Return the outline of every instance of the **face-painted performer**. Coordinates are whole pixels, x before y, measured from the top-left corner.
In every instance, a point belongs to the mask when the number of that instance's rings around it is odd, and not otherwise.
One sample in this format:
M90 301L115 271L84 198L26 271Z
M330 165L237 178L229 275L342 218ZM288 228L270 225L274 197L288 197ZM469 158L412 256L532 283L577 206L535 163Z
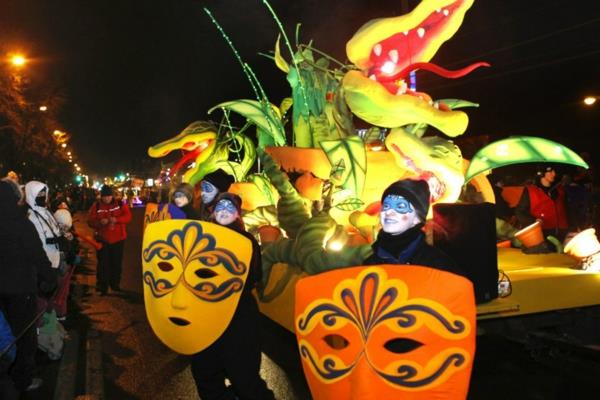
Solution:
M473 285L466 277L424 266L408 265L398 268L395 264L365 267L341 268L300 279L296 286L295 309L295 328L303 369L314 400L436 399L466 399L475 350L476 315Z
M430 206L430 191L427 182L422 180L403 179L392 184L383 192L380 219L382 228L378 235L377 239L373 244L373 254L364 261L364 265L387 264L414 264L432 267L463 275L462 271L453 260L440 250L426 243L423 229Z
M267 400L274 399L273 394L259 375L260 359L261 361L258 328L259 318L257 303L251 292L261 279L261 265L260 248L255 238L245 230L241 214L241 197L230 193L222 193L211 200L214 205L211 220L221 227L226 227L232 236L241 237L229 247L237 256L239 247L237 241L246 240L251 243L251 251L248 276L237 306L229 324L218 340L207 348L192 356L192 372L199 396L204 399L220 398L263 399ZM232 384L228 389L225 385L224 378L229 379ZM202 316L203 322L207 323L206 317Z
M201 210L201 214L202 220L209 220L216 204L216 199L219 194L227 191L233 182L233 178L231 175L227 174L221 170L217 170L205 176L200 183L201 189L201 197L202 201Z
M169 212L172 219L189 219L200 220L200 213L194 209L193 204L194 189L189 183L182 183L177 185L173 191L171 198L171 203L169 206Z

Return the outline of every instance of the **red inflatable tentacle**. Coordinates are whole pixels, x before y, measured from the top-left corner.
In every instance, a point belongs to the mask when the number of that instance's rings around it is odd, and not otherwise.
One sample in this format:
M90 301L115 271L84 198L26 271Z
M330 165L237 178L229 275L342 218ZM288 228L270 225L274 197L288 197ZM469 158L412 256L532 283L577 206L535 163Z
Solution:
M480 67L489 67L491 64L484 62L478 62L461 69L452 71L441 67L435 64L426 62L421 62L409 65L399 72L391 76L382 76L378 77L378 81L383 82L392 81L402 79L412 71L418 69L429 71L446 78L458 78L466 75Z

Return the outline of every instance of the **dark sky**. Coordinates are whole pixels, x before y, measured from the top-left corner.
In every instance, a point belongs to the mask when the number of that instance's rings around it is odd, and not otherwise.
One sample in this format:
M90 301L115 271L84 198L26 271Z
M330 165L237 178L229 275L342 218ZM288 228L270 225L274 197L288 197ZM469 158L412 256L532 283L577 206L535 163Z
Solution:
M68 98L60 119L72 137L72 146L87 171L110 174L130 169L145 158L148 146L175 135L192 121L207 118L206 110L222 101L253 97L253 93L230 49L202 9L207 6L229 35L242 56L254 69L272 101L277 104L290 93L284 75L267 59L256 55L272 49L277 36L277 26L261 0L166 1L147 0L0 0L0 46L4 51L18 46L37 61L28 67L31 78L61 83ZM460 80L446 80L424 72L417 74L419 89L437 98L460 98L480 103L480 109L467 109L471 121L466 136L486 134L493 138L519 134L542 136L560 141L577 151L588 150L595 135L600 133L600 105L585 109L580 100L588 93L600 94L600 2L587 0L476 0L456 35L442 47L432 61L445 68L456 69L476 61L489 61L493 67L479 70ZM345 43L359 27L370 19L400 14L403 8L400 0L271 0L272 4L292 39L296 23L302 23L301 38L304 43L313 38L316 47L343 61L345 57ZM418 2L412 0L407 3L411 10Z

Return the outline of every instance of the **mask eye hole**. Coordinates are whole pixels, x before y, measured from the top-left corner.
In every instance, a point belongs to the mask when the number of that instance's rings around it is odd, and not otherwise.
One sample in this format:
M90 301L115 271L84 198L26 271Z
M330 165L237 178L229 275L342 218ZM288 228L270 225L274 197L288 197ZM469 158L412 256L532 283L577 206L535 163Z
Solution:
M159 262L158 265L159 269L164 272L168 272L173 270L174 269L172 265L170 263L166 262Z
M337 334L329 334L331 335L327 335L322 339L325 341L327 345L334 349L339 350L343 349L349 346L349 342L342 336Z
M390 352L398 354L407 353L416 349L424 345L423 343L411 339L401 338L396 338L386 342L384 346Z
M210 269L206 268L202 268L195 271L195 275L199 277L200 278L206 279L211 278L218 275L217 273Z

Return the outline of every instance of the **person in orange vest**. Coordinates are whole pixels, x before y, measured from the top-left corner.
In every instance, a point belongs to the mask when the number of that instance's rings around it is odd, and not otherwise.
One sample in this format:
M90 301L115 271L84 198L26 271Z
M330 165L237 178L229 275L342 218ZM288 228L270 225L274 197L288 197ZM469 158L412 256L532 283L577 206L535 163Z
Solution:
M534 184L527 184L515 209L515 213L520 226L524 227L534 223L537 219L541 222L543 231L545 236L551 235L556 237L562 241L565 237L569 226L567 218L565 192L563 185L559 182L555 183L557 175L555 169L551 166L543 166L537 169L536 178Z
M114 292L120 292L120 286L124 243L127 236L126 225L131 221L132 217L130 210L126 202L114 199L113 190L109 185L103 185L100 192L100 200L95 202L91 207L88 214L88 225L94 229L96 240L103 245L101 249L97 250L98 266L97 264L97 288L102 295L106 294L109 286Z

